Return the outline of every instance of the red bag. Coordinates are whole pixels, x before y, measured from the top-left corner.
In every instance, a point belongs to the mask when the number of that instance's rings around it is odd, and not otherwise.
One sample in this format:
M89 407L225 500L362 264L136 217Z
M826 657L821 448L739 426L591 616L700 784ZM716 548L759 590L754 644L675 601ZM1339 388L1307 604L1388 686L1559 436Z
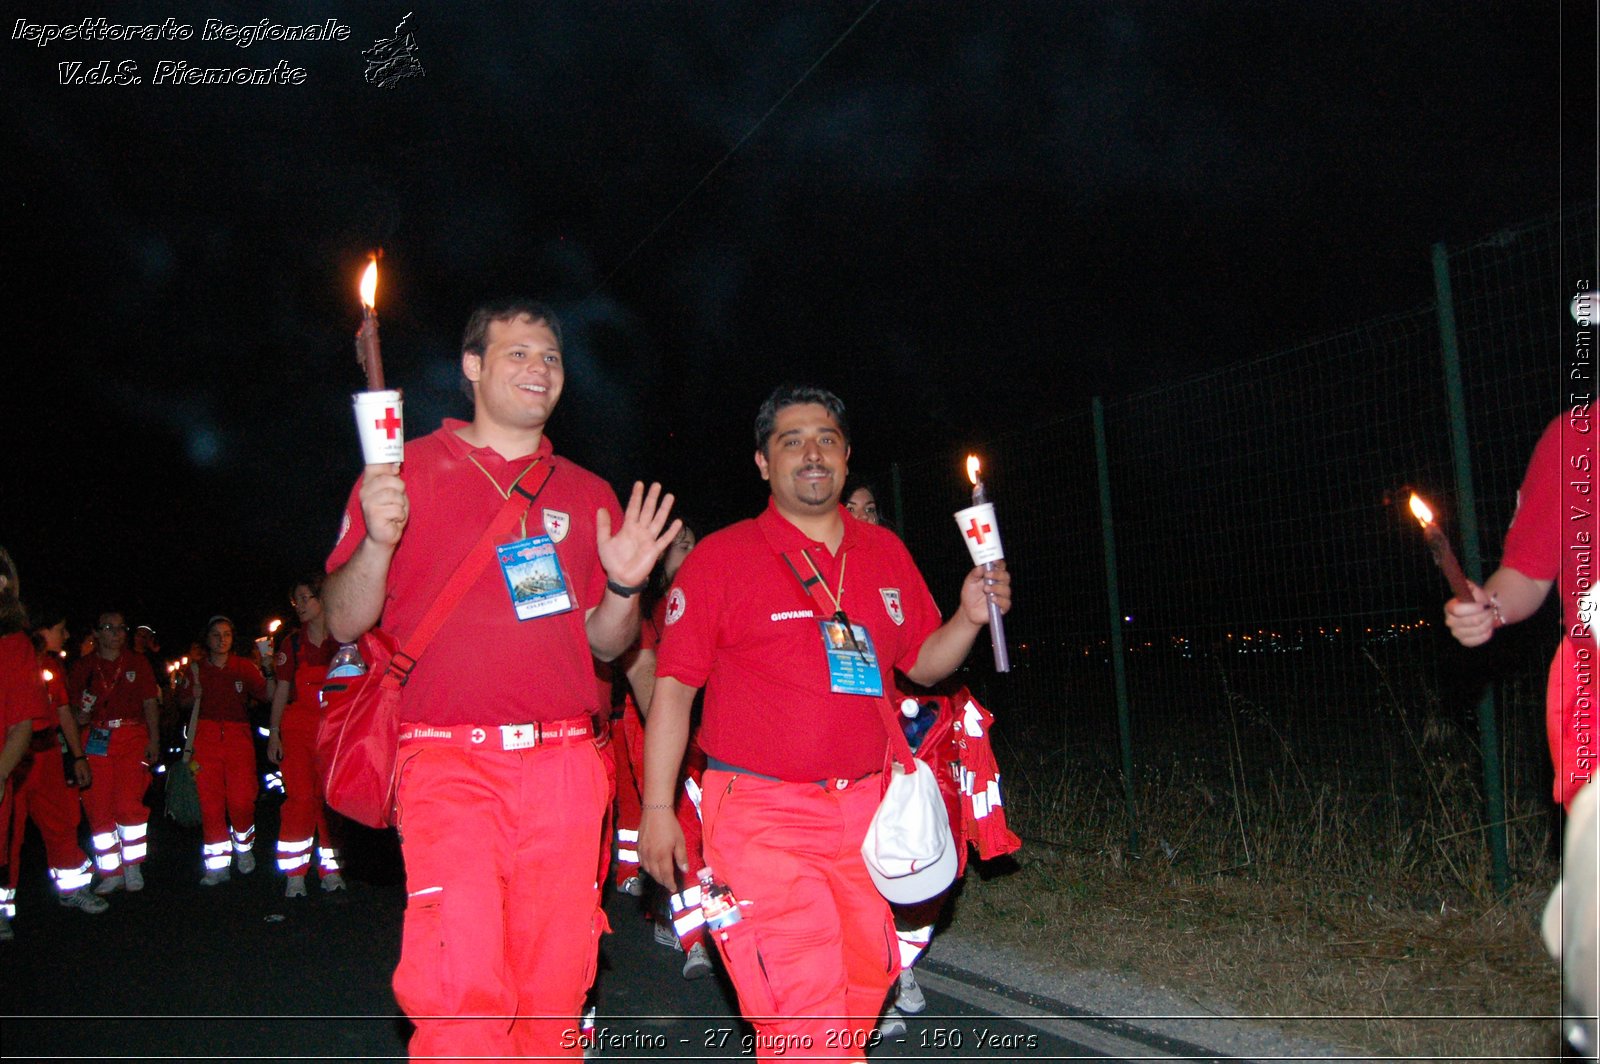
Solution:
M324 784L326 804L349 818L378 829L392 824L401 690L421 654L469 588L495 556L495 544L528 509L554 471L548 467L538 489L531 493L514 484L503 507L440 591L402 649L389 634L375 628L362 635L356 644L368 671L358 676L328 678L320 694L324 710L317 733L316 754Z
M360 637L357 647L369 671L361 675L329 678L321 689L323 712L316 739L316 753L327 804L345 816L370 827L381 828L391 825L394 800L399 708L404 674L392 664L399 645L386 633L376 627Z

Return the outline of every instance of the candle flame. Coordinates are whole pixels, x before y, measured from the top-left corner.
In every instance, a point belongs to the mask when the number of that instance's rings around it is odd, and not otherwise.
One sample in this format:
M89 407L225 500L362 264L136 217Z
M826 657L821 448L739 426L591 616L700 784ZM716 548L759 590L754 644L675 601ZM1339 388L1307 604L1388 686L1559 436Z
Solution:
M1413 493L1410 498L1409 506L1412 512L1423 526L1427 526L1433 522L1433 514L1430 508L1423 502L1419 496Z
M971 483L976 485L978 481L978 475L980 468L980 463L977 456L969 454L966 459L966 464L967 474Z
M375 310L375 298L378 272L377 267L377 257L375 253L371 257L368 266L362 276L359 289L361 302L369 310Z
M281 627L283 622L279 619L275 618L268 624L267 631L268 635L275 634Z

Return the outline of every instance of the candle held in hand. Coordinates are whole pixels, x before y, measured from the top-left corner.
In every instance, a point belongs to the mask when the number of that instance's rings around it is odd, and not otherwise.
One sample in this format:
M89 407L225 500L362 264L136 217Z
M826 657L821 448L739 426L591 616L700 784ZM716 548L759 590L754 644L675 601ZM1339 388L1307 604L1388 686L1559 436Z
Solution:
M978 475L979 463L977 456L967 457L967 473L973 485L973 506L956 514L956 519L975 563L983 565L986 572L993 572L997 562L1004 557L993 507L988 498L984 484ZM992 593L988 593L988 610L995 669L999 673L1009 672L1009 657L1002 615Z
M1410 509L1421 525L1427 545L1436 563L1444 574L1453 595L1457 600L1469 603L1474 601L1471 589L1448 539L1434 521L1432 511L1414 492L1410 498Z
M360 297L363 307L363 321L356 335L356 348L357 360L366 374L368 391L385 391L377 317L375 311L375 299L377 283L377 256L374 252L360 283Z

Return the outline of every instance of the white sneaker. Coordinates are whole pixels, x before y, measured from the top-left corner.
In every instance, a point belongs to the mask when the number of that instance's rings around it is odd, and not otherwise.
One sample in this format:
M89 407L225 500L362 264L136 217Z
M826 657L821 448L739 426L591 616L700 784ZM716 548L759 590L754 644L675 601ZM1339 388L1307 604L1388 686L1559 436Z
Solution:
M240 873L244 875L252 874L256 867L256 862L252 850L246 849L247 850L238 851L235 856Z
M618 889L623 893L635 897L639 897L643 895L644 889L642 878L638 875L632 875L625 879Z
M285 892L285 898L305 897L307 893L304 875L288 877Z
M137 892L142 890L145 885L140 864L128 864L124 868L125 889L129 892Z
M230 880L231 876L228 867L205 871L199 885L207 887L214 886Z
M903 1039L907 1033L907 1025L904 1017L895 1007L891 1006L886 1011L877 1028L880 1037L885 1040L892 1039Z
M683 946L671 924L656 922L654 926L654 939L657 944L671 948L678 952L683 952Z
M93 889L93 893L103 896L108 895L124 887L125 879L123 873L119 873L102 879Z
M927 1007L926 997L916 981L913 969L905 969L900 973L896 1006L902 1013L914 1015L924 1012Z
M327 872L320 875L320 889L325 892L332 892L346 890L346 885L341 874L337 872Z
M109 903L86 888L81 888L59 896L59 902L63 907L76 908L91 914L97 914L105 912L109 907Z
M687 980L694 980L702 978L712 972L713 966L704 942L696 942L689 948L682 972L683 978Z

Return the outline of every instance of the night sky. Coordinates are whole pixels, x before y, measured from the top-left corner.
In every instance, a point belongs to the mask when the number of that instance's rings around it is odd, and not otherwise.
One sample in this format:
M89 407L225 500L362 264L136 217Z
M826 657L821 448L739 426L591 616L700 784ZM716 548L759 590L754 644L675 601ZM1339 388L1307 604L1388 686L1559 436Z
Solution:
M80 630L106 604L159 628L170 654L214 612L231 612L246 632L285 602L294 573L321 565L360 462L348 398L363 382L353 360L357 279L369 248L383 248L379 310L389 382L405 389L412 436L468 409L457 388L459 331L475 301L516 292L550 300L565 322L569 380L550 434L559 449L624 488L633 477L660 478L712 527L755 512L765 495L750 459L753 410L779 380L815 380L841 393L852 411L856 466L869 469L1081 409L1091 395L1122 396L1432 300L1429 244L1466 241L1595 196L1595 5L1436 3L723 2L237 4L33 2L5 4L3 221L8 270L0 537L22 569L25 598L68 608ZM192 27L188 40L53 40L27 27L85 20ZM370 83L362 54L410 12L420 76ZM338 22L344 41L202 40L208 21L253 26ZM179 65L286 72L300 84L156 84ZM102 60L140 84L91 84Z

